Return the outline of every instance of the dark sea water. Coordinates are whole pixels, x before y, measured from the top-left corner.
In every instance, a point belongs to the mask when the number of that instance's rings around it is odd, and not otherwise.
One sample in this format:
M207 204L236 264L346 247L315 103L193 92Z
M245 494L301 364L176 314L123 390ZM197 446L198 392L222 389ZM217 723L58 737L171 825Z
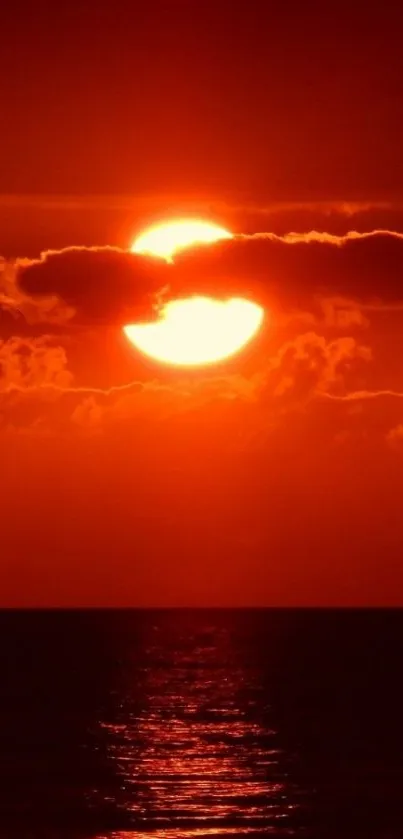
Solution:
M283 610L205 611L173 611L0 612L0 837L115 837L201 837L274 836L403 839L403 690L402 685L403 611L309 611Z

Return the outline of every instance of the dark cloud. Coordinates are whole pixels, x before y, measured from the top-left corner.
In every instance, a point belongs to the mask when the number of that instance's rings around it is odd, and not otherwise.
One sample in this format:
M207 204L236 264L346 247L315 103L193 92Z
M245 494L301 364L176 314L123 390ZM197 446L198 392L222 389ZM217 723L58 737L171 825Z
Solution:
M26 295L43 300L55 295L75 311L75 320L81 323L110 322L121 321L124 316L141 318L145 315L150 318L155 296L163 287L166 282L167 266L163 261L113 248L90 248L73 247L58 251L45 252L39 260L21 262L18 268L17 284L19 289Z
M277 300L283 305L293 305L302 308L316 295L340 296L368 300L375 298L385 301L399 301L403 295L403 234L379 230L368 234L351 233L344 237L313 231L306 234L287 234L284 238L270 234L258 234L250 237L241 236L229 241L219 242L208 248L200 248L182 252L176 256L172 286L177 293L187 290L209 292L249 294L265 303Z
M368 234L350 233L343 237L313 231L305 234L290 233L282 237L271 234L244 235L206 247L202 246L176 254L175 265L166 265L163 261L113 248L73 248L47 252L38 261L23 260L3 271L3 293L0 287L0 308L24 317L26 321L61 322L72 320L77 324L121 323L134 319L151 318L160 295L165 299L183 294L200 293L222 295L241 294L257 299L281 316L281 311L304 314L305 322L320 323L336 328L367 324L361 306L373 307L397 304L403 297L403 235L379 230Z

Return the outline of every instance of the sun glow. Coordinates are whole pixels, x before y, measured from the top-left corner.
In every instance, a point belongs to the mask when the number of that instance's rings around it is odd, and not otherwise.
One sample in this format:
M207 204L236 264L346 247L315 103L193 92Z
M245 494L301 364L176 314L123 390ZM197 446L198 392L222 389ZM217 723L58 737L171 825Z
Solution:
M227 358L240 350L257 332L263 320L263 309L257 304L242 298L232 298L224 301L206 297L195 296L190 298L174 300L166 304L162 311L160 321L125 326L124 331L127 337L141 352L157 361L173 365L186 366L207 365Z
M131 249L133 253L146 253L161 257L171 262L175 253L192 245L212 243L220 240L233 238L232 234L223 228L212 223L200 220L177 220L152 227L147 230L136 239Z

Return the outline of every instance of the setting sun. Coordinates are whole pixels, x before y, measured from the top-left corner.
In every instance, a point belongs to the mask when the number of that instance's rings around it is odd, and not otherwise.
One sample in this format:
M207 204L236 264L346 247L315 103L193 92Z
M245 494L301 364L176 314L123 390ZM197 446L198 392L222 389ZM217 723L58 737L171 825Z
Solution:
M175 300L166 304L162 311L160 321L125 326L124 331L127 337L141 352L157 361L178 366L199 366L218 362L231 356L243 348L258 331L263 319L263 309L257 304L242 298L234 298L224 301L206 297L195 296L190 298Z
M135 241L131 249L133 253L147 253L164 258L168 261L172 261L173 255L179 250L199 244L206 243L212 243L220 240L234 238L230 232L215 224L201 220L184 220L172 221L151 227L139 236Z

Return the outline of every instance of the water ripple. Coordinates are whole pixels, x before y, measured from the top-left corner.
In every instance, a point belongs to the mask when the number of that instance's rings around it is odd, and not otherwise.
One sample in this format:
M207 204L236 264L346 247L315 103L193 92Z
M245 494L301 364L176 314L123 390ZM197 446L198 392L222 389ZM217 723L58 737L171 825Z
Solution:
M274 831L279 835L291 835L296 825L296 816L301 805L301 791L290 775L291 758L282 747L274 724L270 719L266 703L263 707L259 674L244 662L237 660L228 637L216 635L219 642L215 645L195 645L190 654L191 639L186 638L186 650L175 648L168 659L163 641L147 648L148 663L136 672L136 683L131 689L130 680L114 711L114 719L100 719L99 724L105 738L107 755L119 780L111 800L118 811L133 819L137 827L143 819L148 829L155 828L157 837L196 836ZM119 833L115 839L124 839L125 833ZM129 834L140 837L142 833Z

